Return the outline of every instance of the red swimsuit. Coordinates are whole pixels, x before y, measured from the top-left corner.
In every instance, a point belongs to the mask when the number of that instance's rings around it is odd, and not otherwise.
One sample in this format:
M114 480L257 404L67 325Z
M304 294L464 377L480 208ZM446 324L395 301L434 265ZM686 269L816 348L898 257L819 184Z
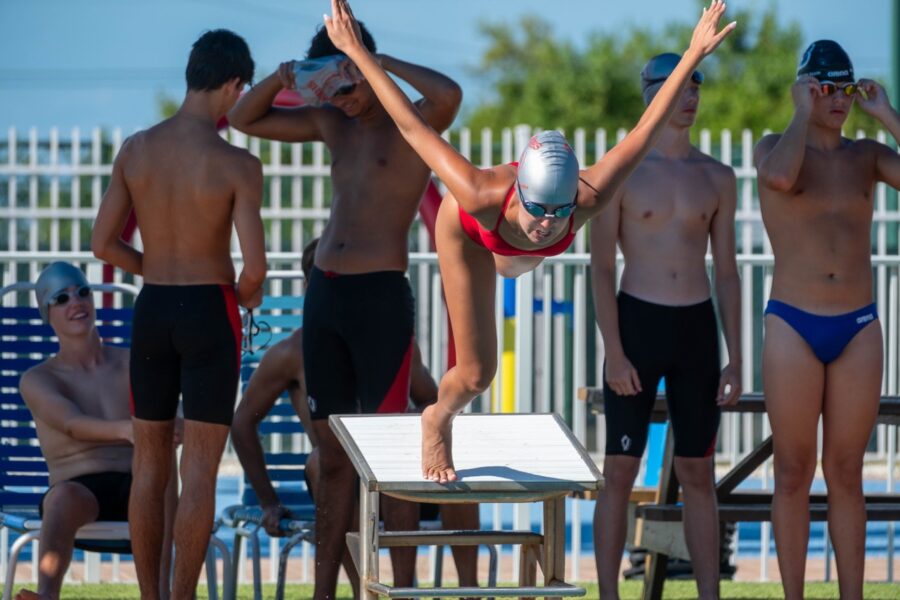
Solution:
M481 227L477 220L466 212L460 204L459 209L459 216L462 227L472 241L496 254L504 256L539 256L546 257L558 255L566 251L573 241L575 236L573 229L574 215L570 217L568 230L565 236L549 247L526 250L514 247L504 240L499 233L500 225L504 218L509 203L515 191L514 184L508 192L496 224L492 230L487 230ZM512 166L517 167L519 163L513 162Z

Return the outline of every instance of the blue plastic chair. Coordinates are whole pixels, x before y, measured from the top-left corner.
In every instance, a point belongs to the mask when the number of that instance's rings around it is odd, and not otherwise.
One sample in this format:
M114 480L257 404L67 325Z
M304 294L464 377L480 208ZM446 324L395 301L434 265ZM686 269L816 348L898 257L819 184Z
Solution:
M38 309L33 307L0 306L0 429L0 528L6 528L19 535L11 546L2 600L10 600L14 586L14 578L19 556L25 545L39 537L41 525L38 507L49 485L48 467L41 452L33 419L19 392L19 379L25 371L58 352L59 344L50 326L42 322ZM95 522L81 528L76 535L75 547L86 551L125 554L132 553L127 521L115 522ZM129 346L133 308L97 308L97 323L100 336L107 345ZM230 556L224 544L213 535L207 565L211 599L216 597L216 574L212 546L218 547L225 561L225 568L230 570ZM131 286L93 285L94 291L136 293ZM9 286L0 290L0 298L10 292L29 292L34 287L28 283ZM225 572L226 587L231 578L230 573Z
M288 557L292 549L302 541L313 542L315 507L306 487L305 470L308 453L295 451L272 451L277 447L273 442L276 436L296 436L305 432L285 391L260 424L259 433L263 446L267 471L282 504L290 509L297 518L293 520L283 520L282 527L287 535L280 550L275 600L283 600ZM268 347L286 338L301 325L303 298L298 296L267 296L260 307L254 311L254 319L260 330L255 336L254 347L245 350L241 363L241 382L243 391ZM242 542L248 540L252 566L254 599L262 599L261 548L260 535L262 512L259 500L245 474L243 493L239 504L224 508L219 520L222 525L234 528L232 583L231 590L236 588Z

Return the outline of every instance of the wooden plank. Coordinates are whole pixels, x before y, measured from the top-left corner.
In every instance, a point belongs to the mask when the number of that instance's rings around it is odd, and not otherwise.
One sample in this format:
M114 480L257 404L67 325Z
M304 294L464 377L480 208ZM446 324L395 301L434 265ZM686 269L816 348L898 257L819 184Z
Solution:
M359 564L360 556L360 537L358 532L347 532L345 536L348 551L354 566L359 574L360 568Z
M725 501L735 489L772 455L773 451L773 442L771 434L761 444L757 446L725 475L716 483L716 492L717 496L720 501Z
M750 504L771 504L772 500L772 492L764 490L742 490L728 495L728 501L723 504L729 505ZM879 492L875 493L867 493L864 501L868 504L888 504L900 502L900 494L895 492L891 493L887 492ZM811 504L827 504L827 494L818 493L814 493L809 496Z
M647 503L651 503L655 501L658 492L657 488L640 486L632 489L629 498L629 503L638 504ZM583 491L571 492L569 496L577 499L588 500L596 500L599 495L599 490L592 490L590 491Z
M544 542L542 546L542 557L541 566L544 577L544 587L550 586L556 581L562 581L565 576L565 498L557 498L552 500L545 501L543 507L543 520Z
M741 396L736 404L722 407L723 412L760 413L766 413L763 393L748 393ZM879 406L879 423L895 423L900 422L900 395L886 395L881 398ZM591 387L578 388L577 398L588 403L590 410L596 414L603 414L603 388ZM653 409L654 418L667 412L664 394L659 394Z
M759 522L771 520L771 504L719 504L719 515L720 521L734 522ZM682 518L682 506L673 504L662 504L658 505L642 505L637 508L638 517L650 521L659 521L680 522ZM878 502L866 504L867 521L887 521L900 520L900 502ZM827 504L821 503L810 503L810 519L814 521L823 521L827 519Z
M445 485L425 480L421 473L421 421L418 415L340 416L330 418L332 425L359 473L368 482L370 491L405 493L427 492L441 494L484 492L511 493L585 490L599 489L602 479L596 466L576 444L553 414L464 414L454 420L454 460L459 480Z
M403 547L411 547L427 545L473 546L484 544L495 545L518 544L527 544L534 545L543 543L544 537L540 534L529 531L492 531L474 530L468 531L446 530L444 531L388 531L379 533L379 544L380 548Z

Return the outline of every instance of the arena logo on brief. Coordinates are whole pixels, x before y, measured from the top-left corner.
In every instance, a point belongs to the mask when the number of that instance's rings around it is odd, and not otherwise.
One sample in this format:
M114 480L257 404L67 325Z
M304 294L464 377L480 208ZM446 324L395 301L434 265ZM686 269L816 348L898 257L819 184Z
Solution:
M875 316L871 313L861 316L856 319L857 324L861 324L866 323L875 319Z

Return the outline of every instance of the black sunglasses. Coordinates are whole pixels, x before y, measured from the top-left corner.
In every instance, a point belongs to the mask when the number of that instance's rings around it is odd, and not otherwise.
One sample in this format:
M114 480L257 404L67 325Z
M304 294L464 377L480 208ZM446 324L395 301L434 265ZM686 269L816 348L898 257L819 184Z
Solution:
M697 85L701 85L704 80L704 74L699 71L694 71L691 76L691 81ZM652 79L645 82L645 88L667 80L670 75L666 75L661 77Z
M48 303L49 306L59 305L61 306L66 304L75 296L67 291L62 291L51 298ZM92 290L89 286L81 286L76 290L75 295L82 299L89 298Z
M347 95L351 94L356 89L357 85L356 83L352 83L340 87L334 92L333 97Z

